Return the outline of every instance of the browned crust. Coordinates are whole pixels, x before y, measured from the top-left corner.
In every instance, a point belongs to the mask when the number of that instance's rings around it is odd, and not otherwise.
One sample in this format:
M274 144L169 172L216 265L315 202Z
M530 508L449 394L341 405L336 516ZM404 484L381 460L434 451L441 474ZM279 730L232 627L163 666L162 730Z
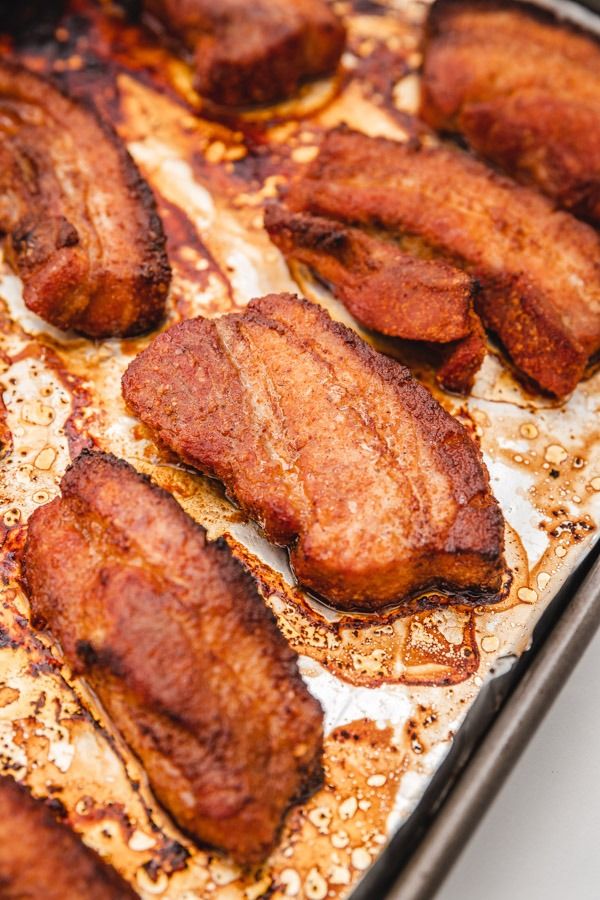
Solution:
M273 102L291 97L305 80L329 74L335 70L344 48L346 35L342 22L324 0L255 0L250 5L243 0L221 0L217 3L205 0L144 0L144 5L193 55L196 72L196 86L199 92L216 104L224 106L240 106Z
M290 262L299 262L309 267L324 281L360 324L377 332L402 339L450 346L442 350L442 365L437 374L438 382L450 391L468 394L485 356L486 348L485 335L473 309L473 298L476 288L475 282L463 272L441 260L414 256L416 242L411 242L411 252L402 249L402 242L390 240L384 233L369 234L355 228L350 228L334 220L301 212L291 212L282 203L271 202L266 205L264 224L272 240Z
M381 237L374 237L330 219L303 213L292 213L279 204L269 203L265 211L265 226L271 238L287 259L305 264L332 286L333 291L360 323L384 334L410 340L445 343L463 338L469 333L473 288L472 279L441 260L421 259L403 251L400 246Z
M435 127L462 133L473 148L524 182L534 184L566 208L596 224L600 223L600 44L596 37L534 6L521 3L499 3L494 0L437 0L430 12L426 32L421 115Z
M600 238L589 226L558 210L548 200L491 170L462 151L450 146L428 147L373 138L342 128L326 135L318 156L302 179L292 184L288 200L294 209L304 209L351 224L381 227L404 238L414 236L435 255L463 268L477 280L481 288L476 304L486 326L497 333L518 368L542 389L559 397L566 396L582 377L588 360L600 350Z
M274 846L287 806L318 784L322 746L322 711L299 677L296 657L278 630L273 616L259 597L254 581L233 557L224 542L208 543L203 529L188 517L174 499L124 462L107 454L81 454L61 480L62 496L36 511L30 521L23 566L35 621L50 627L74 671L89 681L115 725L143 763L154 792L182 828L200 841L226 849L240 864L260 863Z
M437 369L436 378L439 384L447 390L466 395L471 391L477 373L483 363L487 350L486 335L478 315L472 311L470 315L470 331L465 337L441 348L442 361Z
M34 799L26 789L8 776L0 776L0 896L5 900L17 900L22 897L31 900L94 900L133 900L138 896L122 878L93 851L84 845L72 830L58 821L42 801Z
M253 301L243 312L214 320L196 319L181 323L160 336L130 365L123 379L123 394L131 409L163 442L189 463L224 482L231 496L262 526L270 540L291 546L291 561L299 581L340 608L375 609L404 602L407 596L427 587L445 585L478 592L498 590L502 575L502 518L479 453L465 431L400 364L375 352L351 330L331 320L324 310L290 295L272 295ZM351 539L349 522L360 537ZM369 445L377 448L374 464Z
M65 95L53 82L29 71L14 62L0 62L0 109L6 108L5 127L0 126L0 232L4 232L8 260L24 281L24 301L34 312L61 329L73 329L93 338L134 335L155 327L163 317L171 274L165 247L165 238L152 193L117 134L92 108ZM26 116L27 111L36 110L37 122Z

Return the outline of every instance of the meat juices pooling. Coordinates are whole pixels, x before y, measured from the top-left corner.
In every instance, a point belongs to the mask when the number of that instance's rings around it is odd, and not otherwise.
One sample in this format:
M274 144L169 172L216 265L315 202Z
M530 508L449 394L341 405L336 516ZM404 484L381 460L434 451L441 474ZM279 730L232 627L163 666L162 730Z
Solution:
M62 496L36 511L30 519L24 565L34 622L50 627L75 674L86 677L118 730L145 767L153 791L178 824L198 840L226 850L241 864L261 863L275 844L287 808L319 785L322 744L322 710L298 675L296 654L288 647L250 577L223 542L207 543L204 529L187 516L174 499L127 464L109 455L82 453L61 481Z
M593 416L585 412L599 379L583 384L563 411L523 394L494 356L487 359L473 398L460 406L459 419L477 432L500 498L512 505L515 483L527 487L508 535L510 564L517 562L511 593L499 607L434 609L398 620L396 614L345 616L321 625L320 607L303 600L278 574L283 552L270 550L221 498L218 488L154 446L146 430L122 414L116 381L141 342L94 346L71 340L62 358L68 371L90 383L90 396L81 398L77 384L66 393L56 382L52 398L43 397L54 374L35 361L33 375L18 361L4 377L10 427L20 424L20 397L32 393L55 411L55 422L49 429L25 425L25 436L14 435L14 455L5 459L4 483L24 520L39 501L41 487L53 496L68 458L60 429L67 416L85 407L85 416L75 420L77 445L94 438L101 446L141 465L179 498L186 509L217 532L229 522L240 553L270 582L271 602L282 626L296 627L298 614L305 617L306 629L293 646L312 655L302 669L327 706L333 733L327 742L327 787L289 818L281 842L261 875L248 875L227 864L228 878L239 877L225 887L216 885L218 856L195 849L153 803L146 815L147 791L129 785L101 730L80 720L65 724L76 759L64 775L32 749L21 773L34 788L44 794L46 772L80 829L144 890L164 887L170 898L212 891L233 896L259 892L257 879L277 894L288 874L297 873L301 891L312 893L311 868L318 866L330 894L344 898L363 873L351 865L356 846L376 860L385 839L408 814L402 804L421 795L450 741L440 744L477 697L479 683L506 653L519 654L529 640L532 627L566 576L583 558L593 539L594 506L591 481L598 472ZM172 242L176 288L169 303L170 318L230 311L253 295L292 289L280 257L269 247L259 221L262 192L245 197L244 191L271 186L270 173L286 175L291 162L286 155L312 152L322 130L344 116L370 130L394 116L392 97L375 94L352 115L358 93L368 95L373 68L393 80L398 67L413 67L413 43L391 55L385 42L387 34L419 40L420 24L413 19L414 5L402 2L391 16L358 16L366 4L354 4L348 19L354 47L363 46L366 34L356 28L364 22L376 48L343 83L339 97L317 114L287 123L283 148L279 128L264 126L260 172L255 171L254 142L214 128L198 115L192 132L169 80L170 68L182 69L174 55L156 45L155 58L165 63L150 82L139 67L149 45L139 29L122 30L122 21L113 17L108 51L110 71L98 69L107 18L98 6L84 0L82 23L65 23L70 31L69 48L61 44L60 60L72 61L81 29L93 28L81 72L64 75L70 85L97 93L97 73L109 89L118 71L119 95L104 106L160 196L164 223ZM55 740L52 708L73 709L72 692L58 674L21 681L21 708L36 701L44 688L50 701L36 716L36 725ZM112 804L117 802L133 826L156 838L155 848L142 852L129 849L127 828L114 828ZM28 448L32 460L48 444L58 452L53 468L18 480L21 448ZM14 356L26 340L37 350L45 338L17 337L19 325L30 330L31 318L13 306L7 350ZM47 657L29 648L1 653L4 674L21 664L32 668ZM350 724L363 713L395 722L399 751L393 759L390 732ZM349 845L337 854L350 883L340 885L331 860L338 829L348 826ZM206 187L215 205L215 219L197 220L197 184ZM170 874L172 854L162 855L175 839L189 850L188 867ZM358 810L348 824L341 817L349 795L372 802L369 811ZM311 819L324 800L333 816L328 834L321 834ZM79 751L93 736L104 752L78 764ZM27 747L15 722L16 745L7 765L18 764ZM90 814L77 815L79 798L91 793L97 801ZM535 547L549 541L543 558L529 552L529 522L533 522ZM194 249L193 261L206 260L210 268L196 275L183 255ZM205 164L221 146L215 140L223 138L227 153L220 164ZM105 760L119 777L92 790L102 778ZM369 787L366 780L376 772L388 777L383 788ZM0 710L8 732L17 707L11 705ZM175 173L160 164L166 158L188 163ZM391 688L371 690L382 668ZM352 706L340 712L339 691L351 696ZM571 424L581 414L582 430L569 440ZM126 753L128 770L139 777L141 767ZM248 154L240 164L228 162L229 151ZM232 272L224 265L233 247L238 251ZM556 466L557 444L565 448L567 460ZM16 279L7 277L5 295L11 300ZM351 623L357 619L370 625L352 635ZM442 404L456 412L459 401L444 396ZM105 841L100 830L105 824L115 837ZM514 550L521 537L530 556ZM54 42L42 59L52 65ZM339 305L325 297L322 301L342 315ZM332 690L326 696L318 690L324 679ZM424 642L438 638L433 655ZM380 625L394 620L394 635ZM19 639L22 629L15 623L10 633ZM555 457L549 474L545 454ZM18 385L11 390L7 381L14 375ZM544 533L536 526L548 516ZM108 348L116 358L104 360ZM17 589L19 608L25 602ZM401 815L388 818L392 808Z
M332 321L324 309L285 293L252 301L245 311L211 320L199 318L182 322L156 338L128 368L123 380L124 397L135 414L169 447L188 463L224 481L230 495L263 527L269 540L290 547L292 565L300 583L341 609L376 610L397 603L413 609L411 596L431 586L446 586L491 595L499 590L503 572L503 520L479 452L467 433L400 364L375 352L350 329Z

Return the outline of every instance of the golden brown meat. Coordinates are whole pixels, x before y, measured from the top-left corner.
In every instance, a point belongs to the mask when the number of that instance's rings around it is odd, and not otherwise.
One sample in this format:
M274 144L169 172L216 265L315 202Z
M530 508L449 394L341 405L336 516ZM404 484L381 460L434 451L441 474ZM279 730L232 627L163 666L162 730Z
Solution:
M137 895L120 876L93 851L84 845L67 826L57 821L44 802L34 799L24 787L8 776L0 776L0 897L4 900L106 900L135 900Z
M495 172L463 152L451 146L429 147L400 143L340 129L328 134L304 177L290 186L289 201L292 206L349 223L380 226L400 235L414 236L434 254L462 267L480 283L475 305L486 326L498 335L516 366L542 389L557 396L566 396L581 379L588 361L600 348L600 237L591 227L556 209L549 200Z
M204 530L191 520L171 496L159 489L124 462L103 454L82 454L61 481L62 496L36 511L30 521L25 556L25 573L35 621L49 625L74 671L89 681L115 725L143 763L155 794L183 829L201 841L223 848L241 863L260 863L274 844L287 807L319 782L323 714L298 674L296 656L287 645L251 579L222 542L208 544Z
M157 18L172 35L179 39L193 56L196 73L196 87L200 93L219 105L236 106L277 101L291 96L303 81L334 72L346 43L344 26L325 0L217 0L143 0L144 7Z
M154 327L163 316L170 278L163 231L150 190L116 133L89 108L64 95L53 83L13 63L0 60L0 233L4 234L7 259L24 282L24 301L31 310L61 329L74 329L90 337L133 335Z
M502 574L502 518L479 453L467 433L398 362L376 353L351 330L333 321L323 309L286 293L253 301L244 312L210 320L200 318L183 322L158 337L129 367L123 381L124 397L134 412L165 443L189 463L224 482L231 496L262 526L270 540L291 547L291 562L300 583L342 609L375 609L398 603L412 609L410 598L427 587L444 585L486 593L498 591Z
M462 133L476 150L522 180L536 185L571 211L600 225L600 44L596 38L532 5L494 0L437 0L430 13L425 48L421 115L434 127Z
M439 384L448 390L467 395L472 389L475 377L484 360L487 350L486 334L479 317L475 312L470 311L470 331L465 338L447 344L435 345L433 349L438 350L440 360L437 365L436 378Z
M330 219L292 211L278 203L269 203L265 211L265 226L271 238L287 259L309 266L332 290L360 324L383 334L408 340L453 345L445 350L446 361L438 375L441 384L462 393L468 392L485 355L485 336L473 311L474 282L471 278L456 268L427 254L422 258L412 254L419 250L414 239L407 241L408 247L404 249L402 241L388 240L385 234L369 234Z

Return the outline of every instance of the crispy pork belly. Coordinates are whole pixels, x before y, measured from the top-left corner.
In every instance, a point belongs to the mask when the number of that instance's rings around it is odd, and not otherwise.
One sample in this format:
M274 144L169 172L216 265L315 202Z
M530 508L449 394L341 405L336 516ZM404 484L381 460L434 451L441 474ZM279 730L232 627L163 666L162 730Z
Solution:
M445 361L438 373L438 380L449 389L467 393L485 356L485 336L473 311L474 282L469 276L443 261L414 255L416 240L409 240L409 249L403 249L402 240L394 241L381 234L368 234L333 220L287 209L284 204L268 203L265 212L265 226L272 240L288 260L306 265L331 287L332 291L361 325L383 334L408 340L453 345L444 350Z
M550 13L525 4L492 0L437 0L431 11L426 34L421 115L434 127L463 134L472 147L519 179L532 183L571 211L600 225L600 44L597 38L553 17Z
M163 316L170 277L162 227L151 192L116 133L89 108L63 94L52 82L15 64L0 61L0 233L4 234L7 260L24 281L24 301L31 310L59 328L72 329L93 338L134 335L156 326Z
M57 821L49 809L42 801L34 799L24 787L7 776L0 776L0 895L3 900L83 900L133 900L138 896L118 874L80 840L67 826Z
M292 96L303 81L332 73L338 64L345 42L345 28L325 0L218 0L144 0L144 6L193 56L198 92L218 105L236 106L277 101Z
M199 318L183 322L156 338L128 368L123 383L125 399L136 415L169 447L188 463L223 481L231 497L262 526L270 541L290 547L290 559L299 583L341 609L376 610L394 604L409 611L419 605L411 599L427 588L444 586L490 596L499 589L502 575L503 524L478 450L466 432L398 362L377 353L350 329L332 321L324 309L287 293L252 301L244 312L210 320Z
M332 287L335 293L356 319L367 327L385 334L411 340L420 340L445 343L463 338L470 332L469 314L473 289L472 280L462 272L442 261L418 258L403 250L401 244L365 233L332 220L303 213L292 213L279 204L268 204L265 214L265 226L271 238L287 259L305 264Z
M30 520L24 563L34 622L50 627L75 673L87 679L125 740L142 761L154 792L182 828L201 841L225 849L241 864L260 863L275 843L287 807L319 783L322 742L322 711L299 677L296 658L258 594L254 582L222 542L208 544L204 530L185 514L175 500L125 463L107 455L83 453L61 479L62 496L36 511Z
M487 352L487 343L485 331L479 317L475 312L471 310L469 333L462 339L435 346L431 349L439 350L439 361L437 365L436 377L439 384L448 390L462 394L468 394L472 389L476 375L480 368Z
M291 206L347 223L381 227L406 238L413 236L434 255L460 266L480 283L475 305L486 326L497 334L518 369L545 391L561 398L571 392L584 373L588 360L600 350L600 236L588 225L557 209L548 199L495 172L459 149L449 146L430 147L396 142L341 129L329 133L303 178L292 183L287 199Z

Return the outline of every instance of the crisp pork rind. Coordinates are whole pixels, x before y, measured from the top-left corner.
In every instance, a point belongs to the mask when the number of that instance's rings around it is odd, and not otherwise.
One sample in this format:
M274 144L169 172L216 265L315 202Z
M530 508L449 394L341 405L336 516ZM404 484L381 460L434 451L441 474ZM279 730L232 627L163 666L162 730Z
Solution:
M600 506L600 374L583 382L563 407L525 392L493 351L489 354L467 401L439 392L424 359L408 356L415 371L480 442L507 524L507 556L513 577L500 604L490 607L431 609L406 618L391 612L377 618L338 615L296 590L284 551L271 547L225 498L218 485L192 472L158 447L125 409L120 392L120 375L151 338L95 343L54 331L24 308L19 281L4 266L1 281L0 360L4 410L1 425L0 515L4 528L0 617L0 765L39 795L62 801L72 826L147 898L245 900L261 897L345 898L419 800L484 682L506 657L517 656L528 646L535 622L592 545ZM30 512L53 497L69 460L83 447L93 445L121 456L171 491L188 512L207 527L212 538L225 533L234 551L254 570L287 638L301 655L302 673L326 712L325 786L311 800L291 811L278 848L260 871L242 873L225 856L194 847L155 804L143 773L84 684L72 678L57 646L30 629L28 606L20 585L19 554ZM77 0L77 17L66 17L56 33L56 44L18 50L25 63L60 74L75 93L95 100L116 127L155 191L168 238L174 278L168 305L170 323L198 314L216 315L243 307L251 298L271 291L296 290L324 304L333 316L353 324L341 306L302 269L295 282L262 228L262 206L297 168L313 159L321 131L343 122L369 133L405 140L418 127L412 117L418 97L419 42L426 5L414 2L335 3L349 25L349 44L341 77L308 87L300 98L277 109L244 111L225 125L206 118L186 67L133 26L83 0ZM409 348L381 340L380 346L405 358Z

